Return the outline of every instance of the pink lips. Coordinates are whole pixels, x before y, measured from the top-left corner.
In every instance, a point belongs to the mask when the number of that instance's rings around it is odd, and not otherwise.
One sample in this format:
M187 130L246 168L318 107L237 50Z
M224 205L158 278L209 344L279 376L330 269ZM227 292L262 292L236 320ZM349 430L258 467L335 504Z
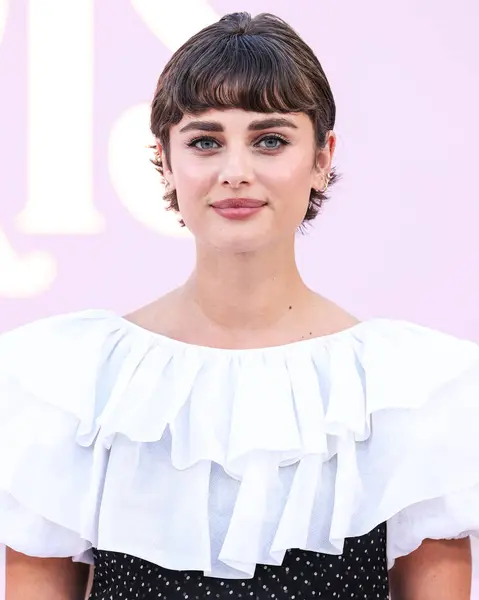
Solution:
M225 218L236 220L247 218L260 211L266 204L266 202L249 198L229 198L213 202L210 206L219 214Z

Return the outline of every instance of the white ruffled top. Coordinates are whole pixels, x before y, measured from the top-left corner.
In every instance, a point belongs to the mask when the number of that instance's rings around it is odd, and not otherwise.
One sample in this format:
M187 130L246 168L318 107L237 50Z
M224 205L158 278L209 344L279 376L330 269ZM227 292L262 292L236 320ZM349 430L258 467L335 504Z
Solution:
M413 324L382 319L368 321L336 334L277 347L248 350L223 350L190 345L145 330L108 311L90 310L43 319L0 335L0 542L26 554L42 557L70 557L87 561L92 547L133 555L173 570L202 570L206 575L225 578L252 578L256 564L280 565L287 549L296 548L340 555L345 538L363 535L387 520L389 563L417 548L425 538L454 538L479 532L479 346Z

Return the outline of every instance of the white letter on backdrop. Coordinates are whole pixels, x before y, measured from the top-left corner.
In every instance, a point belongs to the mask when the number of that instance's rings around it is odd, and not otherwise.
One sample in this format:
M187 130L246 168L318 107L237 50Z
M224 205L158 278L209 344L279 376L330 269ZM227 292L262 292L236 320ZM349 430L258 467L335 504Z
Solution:
M148 103L140 103L124 111L113 126L109 142L109 167L111 179L121 201L133 217L143 225L164 235L176 237L189 236L188 229L179 227L177 214L166 211L162 196L164 191L158 174L148 159L153 155L144 147L153 142L149 128L149 117L150 107ZM218 15L205 0L178 0L171 2L160 2L149 0L131 0L132 5L147 26L172 53L194 33L205 26L219 19Z
M93 204L93 117L93 10L94 0L30 0L28 7L28 64L28 134L27 203L18 218L18 226L22 232L34 234L93 234L104 230L104 220Z

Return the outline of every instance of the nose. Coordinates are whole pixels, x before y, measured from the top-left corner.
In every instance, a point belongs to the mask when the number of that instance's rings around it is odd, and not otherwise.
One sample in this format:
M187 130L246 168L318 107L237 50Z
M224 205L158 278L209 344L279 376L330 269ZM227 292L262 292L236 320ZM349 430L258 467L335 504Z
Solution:
M250 184L252 183L253 173L251 159L246 149L231 148L229 151L225 152L223 162L219 174L219 183L223 186L229 186L235 188Z

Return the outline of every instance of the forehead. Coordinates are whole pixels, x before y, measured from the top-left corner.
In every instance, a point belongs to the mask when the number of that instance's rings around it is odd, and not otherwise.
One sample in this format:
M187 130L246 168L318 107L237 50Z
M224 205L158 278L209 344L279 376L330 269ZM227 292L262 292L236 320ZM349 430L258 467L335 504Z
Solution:
M186 133L194 129L207 129L211 131L226 131L242 130L246 131L250 130L255 131L272 128L283 128L291 130L300 130L306 127L311 127L311 121L306 113L298 112L285 113L267 112L269 113L248 111L241 109L231 108L233 109L211 109L196 114L188 113L184 114L180 122L172 128L180 133Z

